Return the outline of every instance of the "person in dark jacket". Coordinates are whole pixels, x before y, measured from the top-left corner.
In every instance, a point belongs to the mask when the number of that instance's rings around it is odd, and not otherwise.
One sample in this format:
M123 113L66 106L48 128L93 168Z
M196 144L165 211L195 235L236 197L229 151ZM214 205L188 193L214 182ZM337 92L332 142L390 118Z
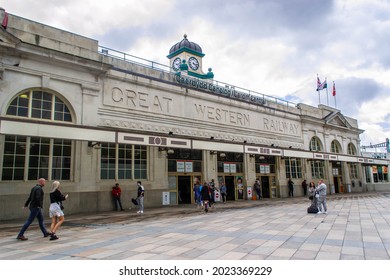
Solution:
M39 225L44 237L48 237L50 234L46 229L44 225L44 220L42 212L44 193L42 188L45 186L46 181L44 178L40 178L37 185L32 188L29 196L23 208L24 210L29 206L30 213L28 218L25 223L22 227L17 237L18 240L25 241L29 239L23 236L25 232L36 217L38 219Z
M68 198L68 194L64 195L61 193L60 188L60 182L58 181L54 181L52 185L52 189L50 195L50 202L51 202L49 210L49 215L52 221L50 226L51 234L50 240L55 240L59 239L56 234L57 231L64 221L64 214L62 205L62 201L66 200Z
M288 181L289 197L293 197L294 195L294 183L290 177Z
M145 189L141 182L142 181L137 181L137 188L138 186L137 193L137 197L138 209L137 213L143 214L144 208L144 197Z
M256 178L254 185L254 187L257 197L259 200L262 199L262 193L261 186L259 178Z
M205 181L201 189L201 196L204 206L205 212L208 212L208 208L210 197L211 191L210 193L209 184L206 182Z

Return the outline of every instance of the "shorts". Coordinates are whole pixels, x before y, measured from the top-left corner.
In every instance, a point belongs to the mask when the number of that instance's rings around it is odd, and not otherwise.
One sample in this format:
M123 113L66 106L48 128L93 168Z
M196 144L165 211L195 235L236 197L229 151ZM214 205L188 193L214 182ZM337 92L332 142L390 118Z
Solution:
M60 207L61 206L57 203L51 203L50 206L49 210L49 214L50 218L55 217L65 216L64 215L64 214Z

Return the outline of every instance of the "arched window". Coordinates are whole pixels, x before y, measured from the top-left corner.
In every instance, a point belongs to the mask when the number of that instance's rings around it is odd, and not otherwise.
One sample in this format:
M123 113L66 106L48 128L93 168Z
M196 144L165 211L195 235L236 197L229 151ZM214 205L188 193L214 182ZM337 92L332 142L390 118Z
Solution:
M72 117L70 112L68 108L62 100L54 94L40 90L28 90L19 94L10 104L7 110L6 114L14 116L48 120L68 122L72 122Z
M351 155L357 155L357 151L356 148L353 143L349 143L348 146L348 154Z
M318 151L316 152L322 151L322 147L321 142L317 137L312 137L311 141L310 142L310 150L313 151Z
M339 154L341 151L341 147L338 141L337 140L333 140L331 144L331 152L334 153Z
M16 135L4 135L3 163L1 173L1 180L36 180L42 177L48 180L71 180L72 146L71 140ZM72 122L73 119L70 110L60 98L52 93L37 89L23 91L14 98L8 107L6 113L8 116L12 116L45 120L49 122Z

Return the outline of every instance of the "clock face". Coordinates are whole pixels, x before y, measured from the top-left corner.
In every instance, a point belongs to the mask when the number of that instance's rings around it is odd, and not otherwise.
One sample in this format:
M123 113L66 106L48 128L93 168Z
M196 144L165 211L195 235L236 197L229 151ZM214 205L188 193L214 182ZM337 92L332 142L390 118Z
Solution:
M173 62L172 64L172 68L176 71L178 71L180 68L181 60L180 58L176 58Z
M189 67L193 70L197 70L199 67L199 61L194 57L190 57L188 61Z

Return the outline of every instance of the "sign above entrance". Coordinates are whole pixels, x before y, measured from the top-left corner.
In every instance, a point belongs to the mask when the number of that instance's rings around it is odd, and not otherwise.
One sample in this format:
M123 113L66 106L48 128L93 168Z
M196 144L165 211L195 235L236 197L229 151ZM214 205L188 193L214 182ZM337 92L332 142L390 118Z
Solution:
M187 149L191 148L191 141L187 139L174 138L152 135L146 135L134 134L124 133L118 132L118 143L132 144L141 145L172 147Z

